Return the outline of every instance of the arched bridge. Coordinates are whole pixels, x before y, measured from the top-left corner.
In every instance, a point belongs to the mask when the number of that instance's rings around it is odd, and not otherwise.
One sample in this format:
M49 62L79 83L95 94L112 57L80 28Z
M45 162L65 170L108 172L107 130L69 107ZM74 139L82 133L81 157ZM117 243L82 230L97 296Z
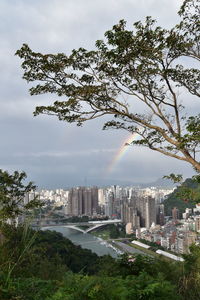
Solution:
M77 223L68 223L50 224L41 224L41 227L44 228L44 227L47 228L52 227L61 226L85 233L88 233L97 229L98 228L103 227L109 224L114 224L121 223L122 221L118 219L113 219L115 220L96 221L83 222ZM90 227L86 229L85 229L81 227L85 227L84 226Z

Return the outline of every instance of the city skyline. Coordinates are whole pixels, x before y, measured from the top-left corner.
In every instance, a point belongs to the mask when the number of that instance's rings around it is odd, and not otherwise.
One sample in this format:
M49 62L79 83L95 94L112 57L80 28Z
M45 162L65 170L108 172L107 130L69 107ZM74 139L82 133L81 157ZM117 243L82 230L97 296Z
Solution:
M21 79L20 61L14 54L25 41L35 51L46 53L69 52L74 48L84 47L92 49L97 39L103 38L104 32L109 29L121 19L125 18L129 27L135 22L144 19L148 14L158 20L158 25L169 28L178 22L177 12L182 1L153 0L149 1L119 1L89 1L84 2L78 1L37 1L32 2L23 0L10 2L3 0L0 5L1 21L2 46L0 50L0 59L3 71L0 76L2 88L0 98L1 111L0 120L1 131L0 136L1 141L0 154L0 168L12 172L16 170L24 170L28 176L28 180L32 180L41 188L51 188L82 185L91 185L128 184L151 182L169 173L181 173L186 177L190 177L194 173L191 167L186 164L139 147L128 147L124 156L114 164L113 162L126 140L130 138L130 134L117 130L102 131L103 120L92 121L79 128L72 124L60 122L53 118L42 116L33 119L32 113L36 105L46 104L57 97L49 96L43 96L31 97L28 93L29 86ZM195 110L195 104L190 108Z
M60 189L54 190L43 190L40 192L31 192L26 197L26 201L33 199L36 195L44 202L43 208L38 215L36 214L33 222L34 226L63 226L84 233L93 231L100 227L110 224L115 224L115 232L119 223L120 230L129 234L135 234L136 238L146 242L142 244L137 241L133 241L138 245L147 248L151 246L160 246L164 249L180 254L189 252L189 246L195 242L199 243L198 233L200 232L200 207L198 203L191 208L181 208L181 212L177 207L173 207L170 215L166 215L165 210L165 201L173 190L166 190L153 187L140 189L135 187L128 187L112 186L104 189L99 189L96 187L78 187L67 190ZM100 231L98 234L103 236L105 233ZM86 226L85 230L82 226Z

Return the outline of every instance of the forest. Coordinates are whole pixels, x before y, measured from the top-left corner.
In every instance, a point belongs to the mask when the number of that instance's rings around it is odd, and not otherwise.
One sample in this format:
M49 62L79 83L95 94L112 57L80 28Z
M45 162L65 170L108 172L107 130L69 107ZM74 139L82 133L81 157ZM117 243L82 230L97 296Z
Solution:
M191 246L191 255L184 255L185 263L171 261L161 258L153 258L142 255L131 256L131 258L126 253L117 259L107 256L98 256L89 250L73 245L71 241L54 231L34 231L28 226L22 226L14 227L5 223L1 228L0 263L0 299L3 300L50 300L75 299L73 300L94 299L100 300L107 299L150 299L199 299L200 285L199 277L200 257L200 246Z

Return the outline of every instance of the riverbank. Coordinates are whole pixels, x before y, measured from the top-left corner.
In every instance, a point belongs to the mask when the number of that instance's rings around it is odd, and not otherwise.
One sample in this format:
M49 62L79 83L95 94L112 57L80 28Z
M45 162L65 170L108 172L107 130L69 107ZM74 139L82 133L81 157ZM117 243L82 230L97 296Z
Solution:
M46 227L41 230L50 230L59 232L65 237L72 241L75 245L79 245L83 248L89 249L90 250L95 253L99 256L108 255L112 256L113 258L117 258L119 254L119 253L118 249L109 243L105 240L99 237L97 237L89 233L82 233L73 229L68 228L64 226L49 226L51 227Z
M110 239L110 231L105 229L106 230L91 231L93 232L89 233L98 238L100 238L104 240L106 240Z
M118 255L120 255L124 254L124 253L123 249L118 246L114 241L110 240L104 240L98 237L98 241L99 240L101 244L105 245L105 246L110 248L114 250Z
M95 253L100 256L105 255L111 255L114 259L121 255L125 253L130 254L137 254L146 255L159 258L158 254L148 249L145 249L136 245L123 243L124 239L123 238L115 239L109 239L109 230L103 230L92 234L84 233L79 232L68 228L64 226L51 226L43 228L43 230L53 230L62 233L66 237L70 239L74 244L79 245L83 248L89 249Z

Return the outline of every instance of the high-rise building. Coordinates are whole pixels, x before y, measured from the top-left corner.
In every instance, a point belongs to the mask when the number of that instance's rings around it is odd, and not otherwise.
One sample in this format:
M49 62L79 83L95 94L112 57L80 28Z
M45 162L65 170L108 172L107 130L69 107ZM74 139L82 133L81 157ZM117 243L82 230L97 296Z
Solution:
M143 227L150 228L152 224L152 223L156 223L156 212L155 199L150 196L134 196L130 198L132 199L127 199L126 197L122 203L122 210L121 208L122 221L125 223L132 223L133 227L133 228L138 229L136 228Z
M69 191L68 198L68 204L67 202L68 207L68 211L69 211L71 215L79 216L82 215L86 215L90 216L97 213L98 211L98 188L96 187L89 188L87 187L75 187L77 188L73 188Z
M90 216L92 215L92 192L90 188L86 188L82 190L83 200L83 214Z
M114 193L111 191L107 191L106 195L105 204L105 215L111 217L115 214L114 199Z
M152 223L156 223L156 214L155 199L150 196L149 196L145 199L146 201L146 211L145 222L145 226L146 228L150 228L152 224Z
M78 187L76 188L72 188L69 193L69 200L71 203L71 214L75 216L77 216L82 215L83 211L82 195L82 191L80 187L79 189Z
M172 218L175 222L176 221L179 219L179 211L175 206L172 210Z
M195 219L195 230L198 232L200 232L200 216L197 216Z
M91 189L92 205L92 215L98 214L100 210L99 209L98 194L98 188L96 187L92 187Z
M105 204L105 190L103 189L98 189L98 202L100 206L104 206Z
M156 220L157 224L161 224L159 225L163 226L165 222L164 221L164 204L158 204L160 205L156 205Z

